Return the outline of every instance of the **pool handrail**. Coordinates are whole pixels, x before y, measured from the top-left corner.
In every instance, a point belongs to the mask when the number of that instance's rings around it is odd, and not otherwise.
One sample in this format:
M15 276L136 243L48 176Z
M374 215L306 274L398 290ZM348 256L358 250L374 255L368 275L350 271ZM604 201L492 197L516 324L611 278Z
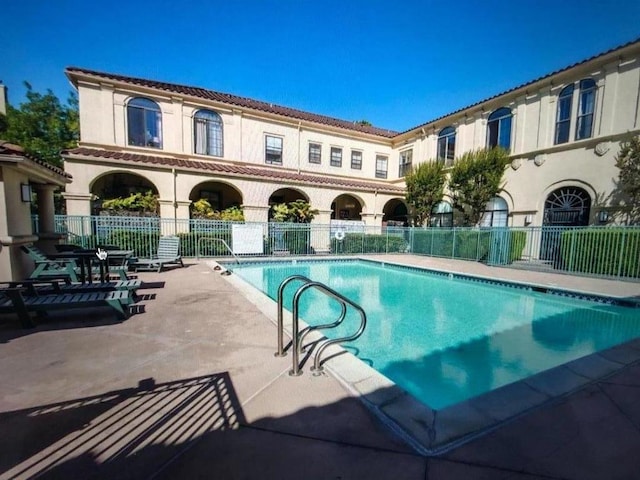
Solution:
M231 254L234 258L237 264L240 264L239 258L237 256L230 247L225 240L218 238L204 237L200 237L197 242L196 245L196 260L200 260L200 242L204 240L213 241L218 241L223 243L223 244L226 248Z
M367 323L366 314L362 308L353 301L324 284L319 282L312 281L306 283L299 287L294 295L293 300L292 343L293 341L292 364L292 370L290 370L289 375L294 376L298 376L302 373L299 363L300 348L299 321L299 303L301 295L310 288L314 288L324 293L342 303L346 303L356 309L361 317L361 323L356 333L348 336L335 339L328 340L319 347L314 359L314 370L319 372L322 371L320 360L320 356L329 345L335 344L347 341L352 341L356 339L363 333Z

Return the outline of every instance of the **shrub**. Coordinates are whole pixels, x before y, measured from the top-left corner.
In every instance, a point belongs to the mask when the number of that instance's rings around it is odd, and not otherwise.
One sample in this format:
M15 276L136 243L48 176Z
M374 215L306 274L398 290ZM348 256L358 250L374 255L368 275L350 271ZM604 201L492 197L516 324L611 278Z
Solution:
M408 245L403 237L392 235L369 234L357 233L347 233L342 241L339 241L334 238L331 239L331 252L340 254L381 253L397 253L406 252Z
M578 229L566 231L561 234L560 250L564 268L570 271L602 275L619 275L623 277L640 278L640 229L607 228L605 229Z

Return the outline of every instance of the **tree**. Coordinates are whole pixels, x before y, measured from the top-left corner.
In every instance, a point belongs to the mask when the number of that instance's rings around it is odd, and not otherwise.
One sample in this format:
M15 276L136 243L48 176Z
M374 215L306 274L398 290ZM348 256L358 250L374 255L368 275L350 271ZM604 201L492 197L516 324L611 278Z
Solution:
M233 206L220 211L214 210L208 200L204 199L200 199L191 205L191 218L228 221L244 221L244 216L242 208L237 206Z
M148 191L144 194L138 192L124 198L120 197L112 199L104 200L101 207L106 210L110 210L114 212L136 212L153 213L158 214L159 206L158 196L151 191Z
M442 199L444 191L444 186L446 177L443 164L439 162L431 161L430 162L422 163L412 169L405 177L405 181L407 189L406 198L407 202L413 209L413 213L414 217L413 222L415 226L422 226L430 217L434 208Z
M6 125L0 124L0 136L3 140L18 144L24 148L26 152L39 159L57 166L62 167L61 151L66 149L75 147L79 138L78 100L74 93L70 94L67 104L63 105L50 89L45 95L34 91L29 83L25 81L27 101L18 108L7 105Z
M481 149L466 153L455 162L450 174L449 185L454 208L461 212L464 224L468 226L476 226L481 218L487 202L497 195L501 188L505 169L509 161L509 155L507 150L498 147L490 149Z
M361 119L363 120L356 121L355 123L362 126L372 126L371 122L365 119Z
M312 209L309 203L304 200L297 200L293 202L274 205L272 208L273 215L272 220L276 222L305 223L310 223L318 212L318 210Z
M640 136L636 136L627 141L622 143L620 151L616 157L616 167L620 170L617 185L623 198L620 203L625 202L621 209L626 215L628 223L632 224L636 224L640 223Z

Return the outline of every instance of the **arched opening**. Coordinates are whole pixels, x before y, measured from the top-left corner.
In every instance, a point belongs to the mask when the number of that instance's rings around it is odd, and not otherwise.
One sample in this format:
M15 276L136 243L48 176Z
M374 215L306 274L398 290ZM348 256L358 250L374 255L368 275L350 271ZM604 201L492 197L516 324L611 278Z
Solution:
M331 219L346 220L361 220L362 206L361 202L354 196L347 194L342 194L335 198L331 205L332 214L331 215Z
M408 226L408 210L406 205L402 199L391 199L384 205L383 212L383 225L394 226Z
M269 217L270 222L273 217L273 206L275 205L286 204L300 200L307 202L309 202L308 197L302 192L298 190L290 188L282 188L284 189L279 189L272 193L268 201L270 209L269 210Z
M233 186L222 182L208 181L196 185L192 190L189 196L189 200L195 202L201 199L207 200L214 211L221 211L233 207L238 207L242 205L243 198L241 193Z
M543 227L559 227L582 226L588 225L589 221L591 202L591 197L584 189L573 186L567 186L556 189L549 194L545 202L543 217ZM561 248L561 229L543 228L541 242L540 258L549 261L557 268L562 268L563 262Z
M569 186L557 189L550 193L545 202L543 220L543 225L556 226L583 226L588 225L591 205L591 199L588 193L584 189L577 187Z
M508 206L506 201L500 197L494 197L485 205L485 209L480 220L480 227L506 227L508 224Z
M121 198L124 199L138 193L144 195L149 192L156 197L158 196L158 190L154 184L143 176L131 173L115 172L103 176L95 180L91 188L91 192L96 198L92 203L92 214L97 215L104 210L103 205L104 201Z

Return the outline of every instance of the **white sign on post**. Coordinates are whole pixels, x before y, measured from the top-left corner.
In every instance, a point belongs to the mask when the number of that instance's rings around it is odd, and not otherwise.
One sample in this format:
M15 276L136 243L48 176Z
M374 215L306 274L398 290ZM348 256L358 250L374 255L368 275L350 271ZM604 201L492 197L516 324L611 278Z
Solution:
M240 224L234 224L232 227L232 236L233 254L263 254L264 250L263 229L262 225Z

